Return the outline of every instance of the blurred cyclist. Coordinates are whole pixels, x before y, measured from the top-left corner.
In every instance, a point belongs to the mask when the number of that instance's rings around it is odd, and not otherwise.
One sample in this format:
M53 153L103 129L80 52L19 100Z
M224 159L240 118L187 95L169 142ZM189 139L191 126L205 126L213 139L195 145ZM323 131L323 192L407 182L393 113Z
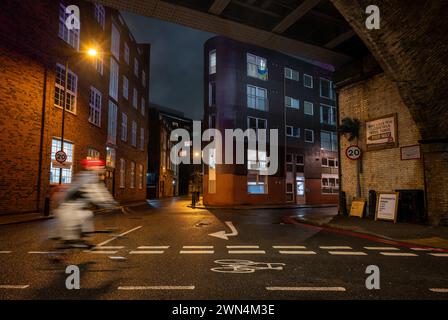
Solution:
M100 179L100 175L104 173L105 169L104 161L95 159L85 159L81 161L84 171L79 172L74 178L72 184L57 194L56 199L60 201L54 212L57 221L56 238L63 240L65 246L81 248L90 248L94 247L84 239L84 236L95 232L93 219L92 204L104 208L111 208L116 207L117 203L110 194L105 185Z

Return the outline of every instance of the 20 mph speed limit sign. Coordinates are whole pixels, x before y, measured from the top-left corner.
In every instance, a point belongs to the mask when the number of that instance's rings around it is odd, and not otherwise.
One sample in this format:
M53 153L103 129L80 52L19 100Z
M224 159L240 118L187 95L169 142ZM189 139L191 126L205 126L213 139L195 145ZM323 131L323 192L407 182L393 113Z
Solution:
M60 163L64 163L67 159L67 154L62 150L60 150L56 152L55 156L55 160Z
M360 158L361 154L361 150L358 146L354 145L350 145L352 146L347 147L346 152L347 159L348 158L352 160L356 160Z

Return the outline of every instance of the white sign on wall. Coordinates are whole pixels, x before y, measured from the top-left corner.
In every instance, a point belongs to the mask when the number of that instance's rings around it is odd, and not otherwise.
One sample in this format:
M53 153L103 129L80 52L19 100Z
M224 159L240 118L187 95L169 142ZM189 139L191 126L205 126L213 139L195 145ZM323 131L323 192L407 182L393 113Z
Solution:
M371 150L395 147L398 145L397 132L397 114L390 115L379 118L366 121L366 142L367 150Z

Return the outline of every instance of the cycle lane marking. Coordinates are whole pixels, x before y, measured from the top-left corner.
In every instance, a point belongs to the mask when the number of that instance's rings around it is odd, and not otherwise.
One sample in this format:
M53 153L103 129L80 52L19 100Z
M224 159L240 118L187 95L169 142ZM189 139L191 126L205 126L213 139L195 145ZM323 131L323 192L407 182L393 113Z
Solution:
M271 291L329 291L340 292L344 292L347 290L343 287L266 287L266 290Z

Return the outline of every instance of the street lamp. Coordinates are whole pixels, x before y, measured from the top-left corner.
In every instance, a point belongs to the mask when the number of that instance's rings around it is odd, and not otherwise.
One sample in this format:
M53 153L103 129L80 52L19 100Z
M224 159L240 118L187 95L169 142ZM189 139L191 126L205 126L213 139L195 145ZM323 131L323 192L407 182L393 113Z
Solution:
M64 138L65 122L65 118L66 102L68 77L69 59L72 56L80 54L77 52L74 54L65 56L65 70L64 91L63 95L62 112L62 117L61 138L61 149L59 150L63 151L64 149ZM96 57L98 52L95 48L91 47L92 48L88 48L86 52L89 57ZM60 167L59 174L59 185L63 184L62 183L62 167Z

